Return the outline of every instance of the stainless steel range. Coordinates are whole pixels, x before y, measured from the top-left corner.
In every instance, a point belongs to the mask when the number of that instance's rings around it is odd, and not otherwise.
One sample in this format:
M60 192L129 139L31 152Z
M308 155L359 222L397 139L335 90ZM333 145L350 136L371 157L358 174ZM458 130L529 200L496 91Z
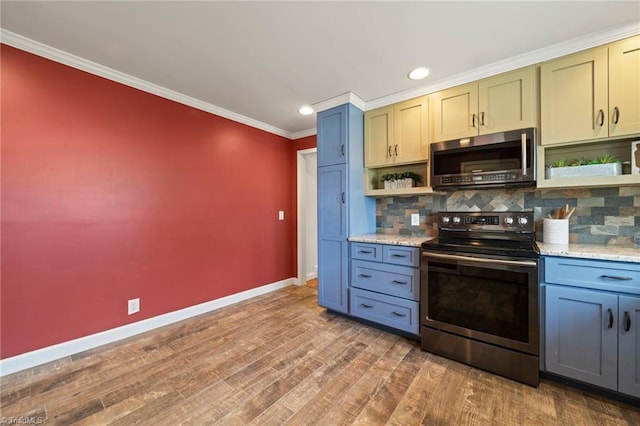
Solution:
M533 212L438 212L439 238L422 244L421 257L421 335L422 349L535 386L539 383L538 253L535 241Z

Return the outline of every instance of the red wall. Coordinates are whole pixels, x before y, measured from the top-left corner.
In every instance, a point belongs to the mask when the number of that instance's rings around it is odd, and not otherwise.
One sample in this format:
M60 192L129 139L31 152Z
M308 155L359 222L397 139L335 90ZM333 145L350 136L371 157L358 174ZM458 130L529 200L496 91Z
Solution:
M291 191L291 179L295 179L295 164L292 160L292 141L71 68L1 44L2 193L1 254L1 358L5 358L105 330L295 276L295 197ZM141 297L141 312L130 317L126 314L127 299ZM278 221L277 210L286 210L285 221Z

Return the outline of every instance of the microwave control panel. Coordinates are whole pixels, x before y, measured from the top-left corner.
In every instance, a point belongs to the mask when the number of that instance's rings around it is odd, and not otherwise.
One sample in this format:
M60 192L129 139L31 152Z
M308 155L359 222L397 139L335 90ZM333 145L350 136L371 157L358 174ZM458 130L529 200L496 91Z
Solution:
M487 174L461 175L449 176L442 176L440 180L442 184L450 184L473 183L500 182L519 180L520 176L516 173L489 173Z

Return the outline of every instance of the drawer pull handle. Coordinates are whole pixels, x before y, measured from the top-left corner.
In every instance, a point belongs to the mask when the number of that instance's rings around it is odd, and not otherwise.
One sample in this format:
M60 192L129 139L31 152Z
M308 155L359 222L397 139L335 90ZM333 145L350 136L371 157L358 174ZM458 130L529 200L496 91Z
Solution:
M407 255L401 254L393 254L390 256L394 257L403 258L407 257Z
M372 254L372 251L368 250L359 250L359 253L366 254Z
M605 279L615 280L622 281L628 281L634 279L631 277L621 276L605 275L601 275L600 278Z
M359 274L360 277L367 278L371 278L372 276L373 275L365 274Z
M393 280L392 283L395 284L401 285L405 285L408 283L405 281Z
M608 328L612 329L614 321L612 309L608 309L608 317L609 315L608 324Z
M392 311L392 313L394 316L401 317L406 317L406 314L399 313L394 311Z
M366 308L373 308L373 305L370 305L362 303L361 304L360 306Z
M344 158L345 154L345 146L343 143L341 146L341 154Z
M630 330L631 326L631 317L629 311L625 311L624 315L625 317L625 321L624 330L628 332Z

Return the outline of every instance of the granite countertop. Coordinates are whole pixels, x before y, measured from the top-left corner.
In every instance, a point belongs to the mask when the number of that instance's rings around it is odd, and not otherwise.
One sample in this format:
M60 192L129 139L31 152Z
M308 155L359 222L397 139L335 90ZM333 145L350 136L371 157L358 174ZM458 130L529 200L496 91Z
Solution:
M636 248L631 245L609 245L587 244L576 244L560 245L537 242L541 255L581 258L599 260L623 261L627 262L640 263L640 248ZM415 235L409 236L371 233L367 234L349 237L348 240L352 242L356 242L420 247L423 242L434 239L436 237L424 235Z
M420 247L422 243L435 238L430 236L423 235L417 236L391 235L387 234L377 234L374 233L357 236L348 237L348 241L355 242L383 244L398 245L405 246Z
M560 245L537 242L541 255L581 258L600 260L622 261L640 263L640 248L635 248L630 245L608 245L586 244L576 244Z

